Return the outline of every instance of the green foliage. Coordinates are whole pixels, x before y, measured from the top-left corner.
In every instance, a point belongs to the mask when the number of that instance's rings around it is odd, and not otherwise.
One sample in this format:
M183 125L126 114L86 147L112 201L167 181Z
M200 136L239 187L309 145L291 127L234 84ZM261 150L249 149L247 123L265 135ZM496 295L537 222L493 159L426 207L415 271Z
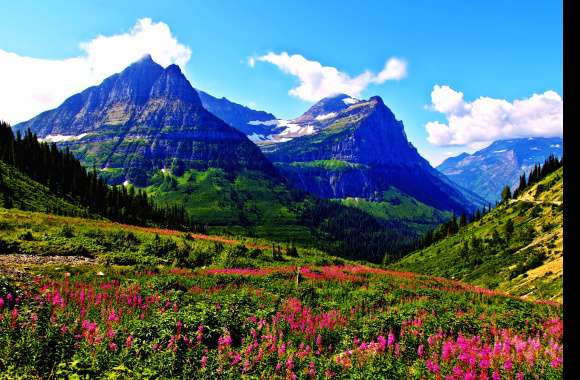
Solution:
M520 198L499 205L493 210L449 236L443 237L443 228L436 229L430 240L433 244L428 244L397 262L392 264L391 268L413 271L464 280L488 287L507 289L536 297L562 297L562 277L550 276L550 284L543 291L532 282L521 284L515 278L532 270L548 260L555 260L557 256L547 254L557 247L552 241L556 238L562 227L562 210L554 207L551 199L559 199L562 181L562 167L534 184L524 192L520 192ZM536 194L538 185L544 185L537 198L529 198L531 194ZM550 234L556 234L550 239L540 237ZM534 250L527 248L534 242Z

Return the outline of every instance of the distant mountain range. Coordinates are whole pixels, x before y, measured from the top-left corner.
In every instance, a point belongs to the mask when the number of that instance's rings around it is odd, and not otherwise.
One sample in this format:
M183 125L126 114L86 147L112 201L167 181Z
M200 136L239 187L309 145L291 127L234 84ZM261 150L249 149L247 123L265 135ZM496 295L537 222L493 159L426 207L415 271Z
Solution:
M454 184L430 165L407 139L402 122L396 119L394 115L378 96L365 100L354 99L344 94L323 99L314 105L303 115L291 121L300 133L290 140L276 143L264 143L260 145L265 154L292 184L323 198L338 198L357 197L381 202L384 193L393 187L428 205L441 210L451 210L457 212L471 211L485 203L478 196Z
M520 175L524 172L529 173L535 164L541 164L550 154L562 158L563 150L563 138L556 137L552 138L522 138L496 141L487 147L472 154L464 153L455 157L448 158L436 168L457 184L470 189L488 201L494 203L499 200L501 191L504 186L508 185L514 189L518 186Z

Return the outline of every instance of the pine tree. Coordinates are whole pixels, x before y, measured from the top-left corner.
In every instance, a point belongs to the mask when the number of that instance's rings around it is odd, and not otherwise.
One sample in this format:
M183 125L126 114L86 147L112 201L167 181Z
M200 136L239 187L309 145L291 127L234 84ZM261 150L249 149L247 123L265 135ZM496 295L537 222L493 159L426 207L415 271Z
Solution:
M466 226L467 224L467 218L465 213L463 212L460 217L459 224L459 228L462 228Z
M507 202L510 198L511 200L511 190L509 186L507 185L502 189L501 196L502 202Z

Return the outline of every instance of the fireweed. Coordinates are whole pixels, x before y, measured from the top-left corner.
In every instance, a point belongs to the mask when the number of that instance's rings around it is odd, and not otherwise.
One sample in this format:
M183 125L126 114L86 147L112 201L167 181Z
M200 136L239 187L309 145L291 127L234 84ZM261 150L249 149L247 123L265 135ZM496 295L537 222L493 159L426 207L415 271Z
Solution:
M300 268L301 278L296 282L297 268L292 266L257 269L244 268L199 270L173 270L161 273L143 272L109 278L80 273L61 277L36 277L20 298L10 294L0 294L0 370L14 376L65 377L74 374L91 377L117 376L152 378L162 377L275 378L346 378L355 377L449 379L556 379L562 377L563 322L561 306L524 301L453 281L356 265Z

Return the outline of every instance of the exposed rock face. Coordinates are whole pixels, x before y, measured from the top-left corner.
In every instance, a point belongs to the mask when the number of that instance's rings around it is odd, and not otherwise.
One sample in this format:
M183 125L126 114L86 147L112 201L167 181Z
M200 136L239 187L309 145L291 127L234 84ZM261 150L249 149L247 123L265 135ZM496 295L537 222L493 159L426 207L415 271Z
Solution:
M59 140L61 146L67 146L87 165L95 165L103 170L104 176L112 183L121 183L125 181L141 185L146 185L153 171L169 167L176 171L182 171L191 167L197 168L218 167L230 171L245 169L259 170L275 176L275 170L254 144L241 132L230 126L203 108L198 94L175 64L164 69L147 56L122 71L106 79L101 83L69 98L58 108L43 113L28 121L15 126L16 130L30 129L40 137L50 140L52 136L69 137Z
M361 197L380 201L380 194L391 186L395 186L400 190L431 206L445 210L453 210L457 212L470 211L482 204L483 200L454 184L434 169L430 165L407 139L402 122L396 119L393 113L378 96L372 97L367 101L349 101L350 104L343 102L346 96L342 95L337 98L324 99L320 105L314 105L305 115L295 120L319 120L317 133L276 144L266 145L261 148L288 179L298 187L325 198ZM357 165L342 165L340 169L296 163L315 163L320 161L334 161L351 163ZM334 114L320 121L320 112L328 112L331 108Z
M519 185L519 176L524 172L529 173L535 164L541 164L551 154L562 158L563 150L563 138L556 137L554 138L524 138L496 141L486 148L471 154L463 153L458 156L449 158L436 168L449 178L460 185L471 189L479 195L491 202L499 201L502 188L507 184L514 189Z
M238 130L250 137L265 138L273 133L276 123L276 117L270 113L262 111L258 111L230 101L224 97L218 98L200 90L197 90L203 106L207 110Z

